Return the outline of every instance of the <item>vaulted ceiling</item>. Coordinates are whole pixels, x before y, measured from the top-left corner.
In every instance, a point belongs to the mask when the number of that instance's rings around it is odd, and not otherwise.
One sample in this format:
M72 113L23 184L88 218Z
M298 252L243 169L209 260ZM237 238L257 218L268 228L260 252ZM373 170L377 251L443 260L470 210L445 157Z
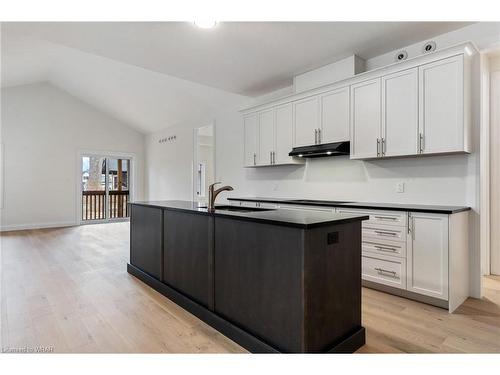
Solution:
M253 97L290 85L295 75L354 54L367 59L428 38L463 27L469 23L425 22L320 22L274 22L266 23L244 22L224 22L209 30L200 29L187 22L98 23L94 22L49 23L2 23L2 87L29 83L46 80L146 133L198 118L209 116L226 108L241 106Z

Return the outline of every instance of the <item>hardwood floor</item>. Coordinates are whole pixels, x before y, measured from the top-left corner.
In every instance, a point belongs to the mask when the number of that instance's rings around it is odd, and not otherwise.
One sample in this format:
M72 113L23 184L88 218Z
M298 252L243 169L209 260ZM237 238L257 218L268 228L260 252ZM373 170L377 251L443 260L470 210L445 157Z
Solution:
M243 353L245 350L127 273L126 266L128 259L128 222L66 228L10 232L2 233L0 238L1 276L1 344L3 352L14 348L43 348L48 351L61 352L95 352L110 353L133 352L156 353ZM367 330L367 344L358 351L364 353L380 353L399 352L416 353L437 352L500 353L500 277L486 277L484 281L484 298L480 300L469 299L452 315L445 310L368 289L363 289L363 324Z

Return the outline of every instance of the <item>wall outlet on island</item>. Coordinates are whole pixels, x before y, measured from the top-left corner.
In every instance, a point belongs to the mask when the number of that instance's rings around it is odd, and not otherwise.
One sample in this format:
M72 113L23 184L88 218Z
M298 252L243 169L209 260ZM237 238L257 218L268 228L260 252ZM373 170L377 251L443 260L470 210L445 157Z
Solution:
M405 183L403 182L398 182L396 185L396 192L399 193L404 193L405 189Z

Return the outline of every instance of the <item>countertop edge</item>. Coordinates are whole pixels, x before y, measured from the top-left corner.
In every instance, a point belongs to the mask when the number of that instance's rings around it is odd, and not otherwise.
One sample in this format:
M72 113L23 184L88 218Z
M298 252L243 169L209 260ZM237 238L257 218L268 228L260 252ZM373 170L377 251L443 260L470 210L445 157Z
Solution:
M336 207L360 209L386 210L399 211L422 212L428 213L453 214L471 210L471 207L450 207L449 209L439 208L433 208L431 204L429 207L410 207L403 204L399 207L391 205L394 205L388 202L386 207L374 206L368 202L350 202L340 203L336 202L328 203L327 201L319 203L320 202L310 202L304 203L295 201L295 199L267 198L236 198L230 197L226 200L233 201L262 202L270 203L285 204L300 206ZM374 203L378 205L383 205L386 203Z
M224 218L228 219L228 218L237 220L246 221L291 227L302 229L310 229L333 225L339 225L359 221L367 220L370 218L365 215L361 215L354 217L349 217L321 222L307 224L290 222L265 218L261 218L249 216L237 215L231 213L217 212L212 213L203 211L198 211L190 209L178 207L170 207L142 202L129 202L130 205L135 205L160 209L165 210L177 211L208 216Z

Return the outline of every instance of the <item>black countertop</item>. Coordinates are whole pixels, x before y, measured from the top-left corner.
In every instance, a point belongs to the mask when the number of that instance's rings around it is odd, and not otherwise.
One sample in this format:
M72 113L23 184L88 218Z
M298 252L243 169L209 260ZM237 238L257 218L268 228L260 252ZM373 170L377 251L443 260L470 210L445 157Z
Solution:
M281 210L277 209L273 210L261 209L256 211L246 212L229 211L216 208L215 212L208 212L207 208L202 206L197 202L172 200L170 201L151 201L133 202L132 205L138 205L178 211L192 212L204 215L210 215L218 217L231 218L239 220L268 223L278 225L288 226L306 229L335 224L341 224L369 219L367 215L345 214L300 210L296 211L292 210Z
M470 210L470 207L462 206L425 205L412 204L384 203L356 202L318 200L296 199L276 198L254 197L250 197L246 198L228 198L228 200L246 201L253 202L263 202L270 203L315 206L338 207L345 208L368 209L378 209L398 211L424 212L429 213L433 213L452 214Z

